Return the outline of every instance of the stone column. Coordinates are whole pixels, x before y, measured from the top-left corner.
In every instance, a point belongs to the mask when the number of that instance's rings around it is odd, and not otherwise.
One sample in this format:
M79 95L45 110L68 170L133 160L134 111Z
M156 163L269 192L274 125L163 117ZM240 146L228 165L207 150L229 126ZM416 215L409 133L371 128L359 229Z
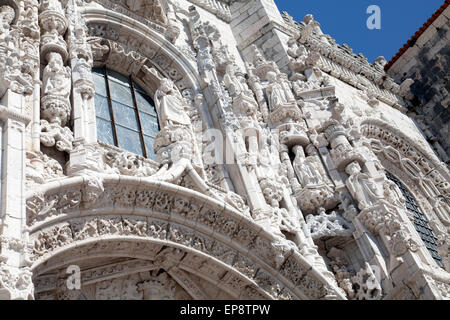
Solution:
M8 89L1 102L0 111L0 119L2 126L1 144L2 148L1 179L1 214L0 237L0 299L33 299L33 291L32 274L29 267L31 263L28 256L29 247L27 234L25 200L25 128L31 119L24 115L24 96Z
M41 93L41 143L48 147L55 147L58 151L65 152L70 152L72 149L73 135L68 126L71 118L71 104L69 99L71 88L71 68L64 66L68 56L67 45L63 37L69 25L60 1L54 0L46 0L41 3L41 11L39 15L39 22L42 31L41 38L41 46L40 51L42 64L47 64L43 71Z
M384 173L378 170L371 159L375 159L375 155L366 148L361 148L356 145L351 145L347 139L344 128L338 125L331 125L325 130L325 134L331 146L331 157L336 167L342 172L344 168L348 176L346 184L348 190L361 211L352 221L356 229L354 235L366 261L379 268L383 289L389 291L394 287L404 286L408 283L415 286L421 282L420 288L416 288L417 298L432 299L439 298L433 279L427 276L434 264L408 216L404 205L400 205L396 193L391 189L391 185ZM384 247L387 252L383 255L380 248Z
M69 63L71 68L72 80L73 131L74 137L73 148L70 152L70 160L67 169L69 175L77 174L83 171L90 170L101 170L98 166L99 162L96 156L97 144L97 134L94 98L95 88L92 76L93 58L91 48L87 41L87 27L81 13L76 1L70 0L66 8L68 20L68 33L67 37L69 53Z
M33 290L32 275L30 268L31 262L29 258L30 246L28 242L28 229L26 223L25 198L25 156L26 126L30 123L33 107L26 104L32 102L25 97L32 94L38 83L39 53L39 28L37 24L37 1L33 0L18 1L18 7L3 5L0 10L2 25L0 33L0 127L1 131L0 138L1 155L0 168L1 175L0 212L0 299L33 299Z
M247 171L248 159L242 135L239 134L240 124L234 116L231 107L231 101L226 101L227 94L221 85L215 68L215 64L211 52L211 44L209 39L202 26L199 15L195 8L191 6L190 17L190 27L194 45L198 54L198 67L205 86L204 91L206 100L210 109L211 114L217 118L215 125L222 128L226 150L226 156L225 163L232 179L240 182L235 184L237 189L241 184L243 188L239 189L238 193L247 193L250 206L254 212L262 214L270 210L259 187L258 180L254 172Z

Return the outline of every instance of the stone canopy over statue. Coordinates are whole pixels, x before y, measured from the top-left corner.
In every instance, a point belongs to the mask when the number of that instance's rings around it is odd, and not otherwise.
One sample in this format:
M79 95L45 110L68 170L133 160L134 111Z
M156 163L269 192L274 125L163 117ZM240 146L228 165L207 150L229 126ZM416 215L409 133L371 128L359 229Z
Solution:
M185 104L181 95L171 80L165 78L161 80L161 84L159 88L155 94L155 104L158 112L160 124L164 127L170 125L190 125L191 122L185 110Z

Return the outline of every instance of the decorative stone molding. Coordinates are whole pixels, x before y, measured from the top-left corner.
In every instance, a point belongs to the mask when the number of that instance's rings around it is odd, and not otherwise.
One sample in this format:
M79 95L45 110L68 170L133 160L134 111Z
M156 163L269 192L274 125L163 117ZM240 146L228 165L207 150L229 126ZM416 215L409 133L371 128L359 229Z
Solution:
M55 147L59 151L68 152L72 151L74 138L71 130L67 127L63 127L57 123L50 123L46 120L41 120L40 124L41 128L41 133L40 140L43 145L47 147Z
M358 218L368 229L370 231L376 234L382 234L388 237L389 245L388 250L392 253L395 258L403 255L408 251L416 252L419 248L419 244L407 228L403 227L399 220L398 214L386 204L379 204L377 207L367 208L361 212Z
M127 188L122 184L120 188L114 187L115 183L111 180L103 180L104 191L99 197L88 205L89 210L103 208L112 206L124 212L131 210L151 210L158 219L163 219L160 223L155 225L154 218L149 218L134 216L118 216L111 218L98 216L75 221L69 219L68 223L62 221L70 217L72 212L84 209L88 200L82 186L89 186L88 182L80 186L81 178L71 178L73 191L66 191L60 197L57 193L47 193L31 197L28 201L28 207L29 223L33 224L32 238L35 239L35 263L46 260L51 252L75 242L111 233L116 236L123 237L155 237L159 239L166 239L184 245L193 246L199 250L208 252L206 238L202 239L200 234L223 234L215 238L217 248L225 244L222 239L230 237L236 241L234 248L249 247L260 257L255 261L262 261L274 268L280 268L287 254L291 252L290 246L283 243L282 239L276 240L268 234L262 233L256 225L227 206L225 210L202 195L184 190L186 194L192 193L185 205L181 206L176 205L183 196L175 189L176 195L170 191L173 187L159 183L160 187L157 192L151 190L152 183L148 182L141 191L131 184ZM226 263L232 263L234 259L228 260L224 252L220 253L214 253L214 248L211 253ZM194 211L188 204L195 199L192 205L197 204ZM170 217L172 222L168 225L164 221ZM40 231L45 225L48 232ZM284 245L288 250L280 250ZM56 224L51 228L51 221ZM200 237L197 245L195 239ZM170 192L164 194L164 189ZM163 223L165 227L158 227ZM183 226L176 224L182 222ZM188 220L183 219L189 216Z
M8 266L4 262L0 262L0 299L5 300L5 299L12 300L24 300L33 299L34 289L32 281L32 273L28 267L25 267L20 269Z
M26 174L27 186L30 188L34 186L34 184L44 184L56 179L64 177L63 170L60 164L55 160L49 157L41 152L27 152L26 155Z
M449 184L450 173L443 163L442 164L430 148L425 146L425 140L416 141L412 140L399 130L380 120L369 119L362 122L361 127L361 133L368 138L375 138L399 150L402 155L408 158L428 177L435 183L440 192L447 196L450 194L450 182Z
M26 126L27 125L31 122L31 118L25 114L19 113L15 111L4 106L0 105L0 118L1 120L5 120L10 119L18 121L22 123Z
M130 176L145 177L151 176L156 173L158 169L158 165L150 160L144 158L130 153L124 152L121 150L104 145L103 157L105 164L109 167L105 172L111 171L118 174Z
M135 35L125 33L121 34L115 28L104 24L91 22L88 19L87 24L89 28L89 41L93 53L94 65L99 66L106 65L107 67L126 75L133 75L136 81L150 92L155 92L159 87L161 79L165 78L173 80L184 98L192 89L192 84L188 76L181 71L182 67L164 52L158 49L157 43L151 43L145 39L139 38Z
M363 267L357 273L351 266L343 250L334 247L328 252L327 256L331 259L330 265L335 275L340 287L346 294L349 299L354 300L380 300L382 297L382 288L370 265L366 262Z
M361 131L364 136L372 139L370 144L372 149L377 155L382 157L402 169L403 174L415 184L410 186L417 189L420 196L426 198L422 200L419 196L418 200L423 204L427 214L436 216L442 224L448 228L450 225L450 218L448 214L450 211L449 205L443 200L450 195L449 174L448 169L437 161L436 156L430 151L423 148L420 144L410 140L402 133L381 121L375 120L368 120L363 122Z
M320 53L317 65L320 69L349 84L360 89L366 89L374 93L377 98L391 106L401 109L405 101L400 97L406 95L406 91L400 92L400 86L395 83L379 66L381 60L379 59L372 65L368 63L367 58L361 54L357 55L353 53L352 49L345 44L341 46L336 44L335 40L330 35L324 35L320 30L314 29L313 25L318 22L314 19L299 23L295 22L287 13L283 13L283 17L287 25L293 29L300 45L306 46L309 51ZM307 22L312 22L310 27Z
M24 12L15 7L5 4L0 7L0 16L2 21L2 25L0 29L0 95L1 98L9 88L16 93L28 95L33 92L33 78L37 69L36 54L36 45L34 41L36 37L35 30L32 23L27 26L27 22L37 20L37 16L33 16L34 1L24 1L20 3L26 11ZM30 14L30 21L27 18L26 14ZM37 37L39 34L39 30L37 30Z
M165 15L164 10L160 10L160 12L155 12L155 18L152 17L153 14L149 15L146 15L145 12L149 12L153 4L153 1L143 0L134 1L130 0L118 0L114 1L100 0L95 1L100 3L103 7L109 10L116 12L125 16L130 17L137 21L158 32L161 34L165 34L167 27L163 21L167 21L167 17ZM161 6L161 0L156 1L157 6ZM89 3L93 1L90 0L85 2ZM144 8L147 10L142 10Z
M224 1L218 0L188 0L191 2L212 13L218 17L228 23L232 20L230 7L229 4Z

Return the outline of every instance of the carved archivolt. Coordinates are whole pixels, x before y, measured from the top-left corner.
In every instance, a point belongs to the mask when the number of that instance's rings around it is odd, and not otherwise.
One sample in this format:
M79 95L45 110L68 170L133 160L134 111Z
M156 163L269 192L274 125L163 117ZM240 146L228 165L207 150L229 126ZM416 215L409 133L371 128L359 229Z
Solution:
M162 75L162 77L172 79L184 97L193 98L193 94L196 90L198 79L196 79L197 72L179 50L168 41L162 38L160 34L143 25L135 26L135 20L111 11L87 8L83 15L89 30L89 42L93 51L94 65L99 66L105 66L126 75L133 75L134 80L147 89L149 93L154 93L159 86L157 78L155 82L155 76ZM108 16L107 22L103 17L106 12Z
M293 299L343 298L342 294L332 285L284 240L264 231L251 220L230 207L196 192L165 183L121 176L119 181L118 177L107 176L100 180L100 184L92 183L88 178L78 177L65 180L63 188L57 183L47 185L45 189L29 195L27 202L28 222L31 229L30 237L34 243L33 259L35 269L60 252L87 242L98 242L102 239L113 238L138 242L162 241L212 257L237 270L242 270L244 274L259 285L271 297L276 298L283 292L291 295Z

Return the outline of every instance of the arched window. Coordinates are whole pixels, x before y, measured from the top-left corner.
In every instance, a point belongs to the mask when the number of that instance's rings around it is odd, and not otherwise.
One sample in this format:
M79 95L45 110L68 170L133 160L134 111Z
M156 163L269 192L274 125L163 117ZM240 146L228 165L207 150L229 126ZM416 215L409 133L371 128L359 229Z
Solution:
M408 211L412 213L414 217L414 224L415 228L419 234L425 245L433 258L439 266L443 268L442 259L437 250L437 239L429 225L429 221L421 209L417 204L415 199L409 191L403 184L401 181L388 172L386 172L387 178L394 182L399 188L402 192L406 201L406 206Z
M95 104L97 125L98 139L103 142L154 160L154 151L153 147L155 138L159 130L158 118L152 98L146 93L144 89L137 84L130 78L108 69L104 68L93 68L93 77L95 85Z

